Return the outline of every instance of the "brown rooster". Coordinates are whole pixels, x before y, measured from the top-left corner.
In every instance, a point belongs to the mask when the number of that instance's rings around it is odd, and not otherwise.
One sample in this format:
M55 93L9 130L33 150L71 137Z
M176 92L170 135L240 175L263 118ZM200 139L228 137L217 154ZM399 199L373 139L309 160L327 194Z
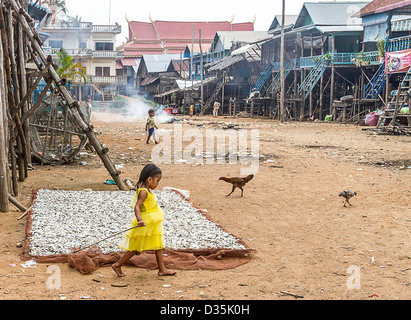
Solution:
M223 180L227 182L232 184L232 191L226 196L230 196L234 191L237 188L241 189L241 197L243 197L243 188L254 176L255 175L251 174L246 177L220 177L219 180Z

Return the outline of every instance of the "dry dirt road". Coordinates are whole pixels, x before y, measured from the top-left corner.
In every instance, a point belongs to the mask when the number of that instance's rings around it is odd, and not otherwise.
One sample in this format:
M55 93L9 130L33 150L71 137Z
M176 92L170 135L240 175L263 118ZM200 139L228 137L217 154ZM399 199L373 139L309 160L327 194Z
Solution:
M183 122L183 130L197 129L204 133L208 130L233 124L249 130L258 129L259 148L262 158L254 179L246 186L243 199L238 190L231 197L225 197L232 187L217 178L221 176L237 176L240 172L241 164L220 164L192 166L188 164L160 164L164 174L160 187L170 186L191 191L190 200L197 206L208 210L212 220L243 240L255 251L250 262L237 268L219 271L202 270L190 271L178 270L176 277L158 277L155 271L126 266L127 278L118 278L109 267L103 267L89 275L83 275L64 264L56 264L62 280L59 289L49 289L50 264L38 263L35 268L22 268L18 243L24 240L26 219L16 220L22 213L12 207L10 212L0 214L0 299L6 300L13 299L76 300L86 297L94 300L155 299L180 300L240 300L292 300L296 298L281 292L290 292L311 300L364 300L409 299L411 279L411 168L411 138L370 134L351 124L302 123L298 122L285 123L264 119L249 119L200 117ZM130 177L135 182L143 166L150 159L154 144L145 145L144 120L129 119L122 116L93 113L93 122L100 139L109 147L111 159L117 164L122 164L122 178ZM20 184L19 200L29 207L33 190L43 188L117 190L116 186L103 184L105 180L111 178L96 155L82 155L78 162L62 166L35 166L26 181ZM353 206L343 208L343 199L337 195L345 189L355 190L358 194L351 202ZM158 124L161 130L173 130L175 124Z

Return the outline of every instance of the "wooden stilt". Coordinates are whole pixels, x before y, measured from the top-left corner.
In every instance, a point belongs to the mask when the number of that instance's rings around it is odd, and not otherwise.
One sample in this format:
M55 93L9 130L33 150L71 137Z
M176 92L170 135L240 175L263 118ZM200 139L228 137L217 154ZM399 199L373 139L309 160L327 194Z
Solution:
M334 112L333 107L334 95L335 77L335 64L332 64L331 70L331 74L330 93L330 114L332 114L333 116L333 120L335 120L334 117ZM335 38L336 37L332 36L332 52L335 52Z
M6 108L6 85L4 81L4 66L3 61L4 55L2 41L0 41L0 107L0 212L9 212L9 203L8 196L9 192L8 171L8 156L6 152L6 144L8 143L7 134L8 129L6 124L8 123L6 116L7 113ZM1 16L4 13L0 12Z

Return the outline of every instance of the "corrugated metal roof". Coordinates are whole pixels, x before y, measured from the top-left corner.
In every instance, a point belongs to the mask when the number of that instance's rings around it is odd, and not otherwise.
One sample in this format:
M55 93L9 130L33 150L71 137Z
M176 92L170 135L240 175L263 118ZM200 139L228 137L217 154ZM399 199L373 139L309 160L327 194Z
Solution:
M316 29L320 31L320 32L324 34L326 33L330 33L349 32L363 32L363 27L361 26L316 26Z
M142 57L146 66L148 73L155 73L166 72L170 64L171 60L180 58L180 54L169 54L149 55L145 55L145 53Z
M357 12L370 2L324 2L310 3L306 2L303 6L295 24L295 29L304 26L304 22L308 14L312 21L313 22L310 24L327 26L346 25L361 25L361 19L352 17Z
M279 29L281 29L282 17L282 15L276 15L269 29L269 31L273 31ZM293 25L296 21L298 17L298 15L285 15L285 23L284 25L285 27Z
M225 50L230 50L232 46L233 42L253 43L262 37L263 37L268 34L264 31L217 31L216 35L220 40L223 44Z

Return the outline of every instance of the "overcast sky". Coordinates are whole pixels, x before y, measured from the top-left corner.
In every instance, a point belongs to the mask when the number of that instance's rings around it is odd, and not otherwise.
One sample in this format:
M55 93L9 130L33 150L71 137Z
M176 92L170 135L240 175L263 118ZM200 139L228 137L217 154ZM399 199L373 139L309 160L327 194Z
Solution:
M121 44L128 35L128 27L126 21L126 15L129 20L149 22L149 15L154 20L189 21L230 21L234 16L234 23L249 22L255 20L255 31L267 31L273 20L275 15L281 15L282 9L282 0L256 0L252 1L236 0L209 0L200 2L196 2L192 0L94 0L66 0L68 15L81 17L83 21L91 22L94 24L106 24L118 22L122 27L122 33L117 39L117 45ZM286 14L299 14L304 2L317 2L319 1L286 0Z

